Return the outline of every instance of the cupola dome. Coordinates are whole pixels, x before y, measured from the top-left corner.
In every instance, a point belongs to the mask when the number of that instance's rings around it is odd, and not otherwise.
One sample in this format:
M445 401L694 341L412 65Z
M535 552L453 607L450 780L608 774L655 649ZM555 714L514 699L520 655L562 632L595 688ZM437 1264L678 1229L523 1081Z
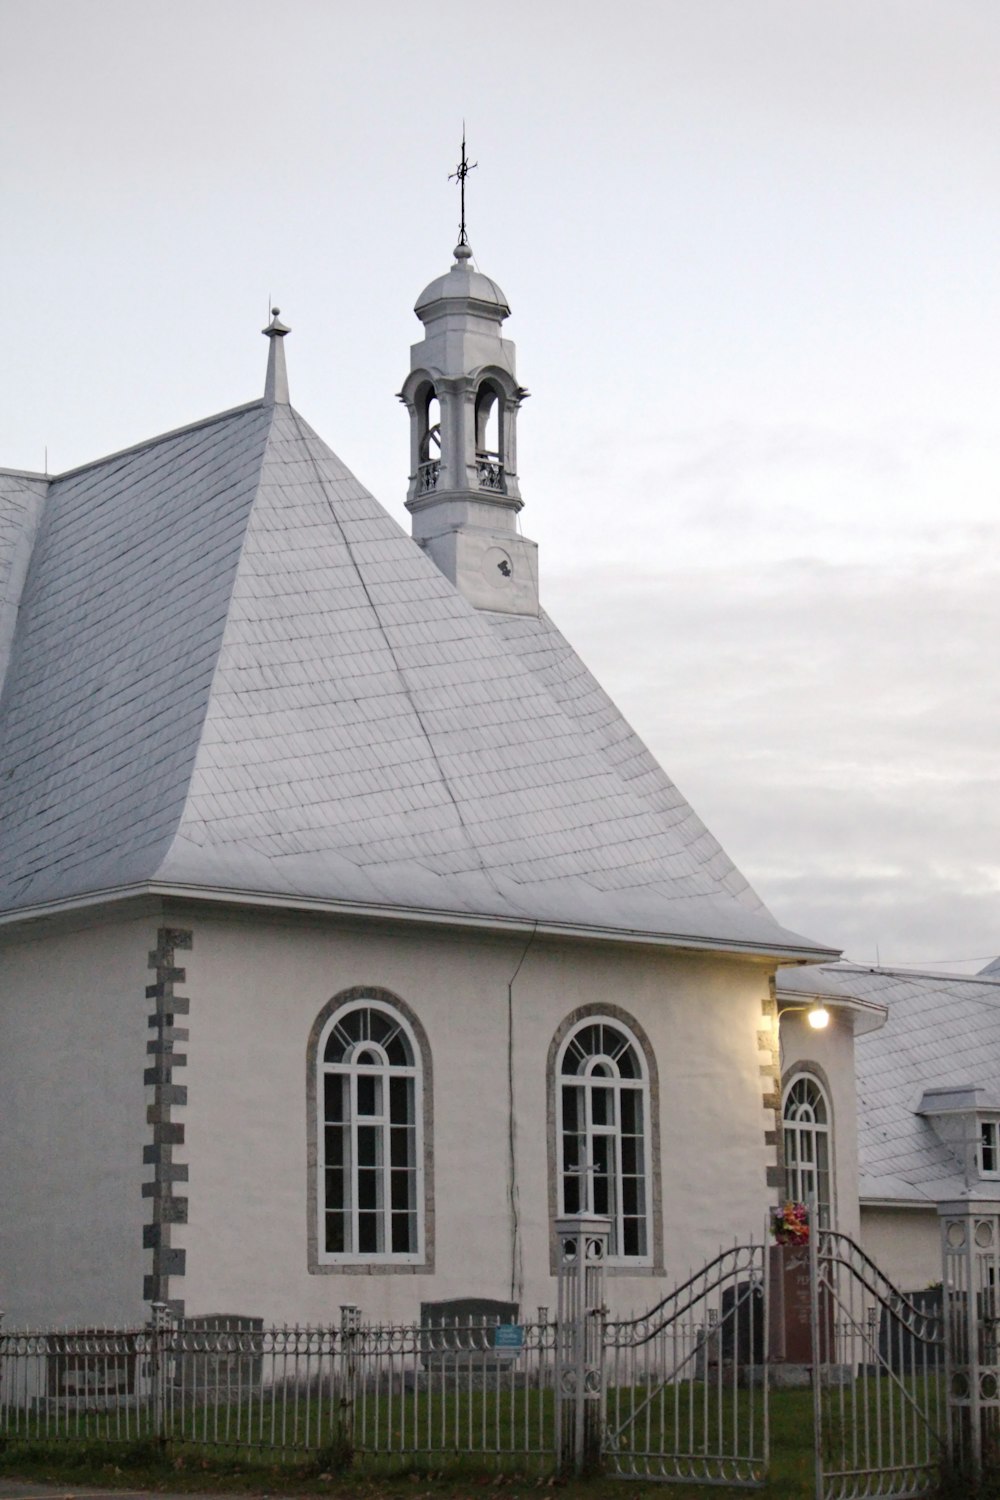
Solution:
M455 260L448 272L432 281L418 297L414 309L418 317L425 324L432 318L452 310L477 313L502 321L510 315L510 307L503 292L491 278L476 270L471 266L472 250L468 244L460 243L454 250Z

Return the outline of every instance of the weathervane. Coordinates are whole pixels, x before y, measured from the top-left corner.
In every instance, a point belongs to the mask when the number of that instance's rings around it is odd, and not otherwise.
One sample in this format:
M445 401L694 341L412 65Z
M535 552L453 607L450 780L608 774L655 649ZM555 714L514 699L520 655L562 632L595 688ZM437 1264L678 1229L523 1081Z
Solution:
M449 180L457 180L460 186L461 204L461 211L459 245L468 245L465 209L465 183L468 173L479 165L476 163L468 163L466 154L465 127L463 121L462 151L461 160L454 173L449 174Z

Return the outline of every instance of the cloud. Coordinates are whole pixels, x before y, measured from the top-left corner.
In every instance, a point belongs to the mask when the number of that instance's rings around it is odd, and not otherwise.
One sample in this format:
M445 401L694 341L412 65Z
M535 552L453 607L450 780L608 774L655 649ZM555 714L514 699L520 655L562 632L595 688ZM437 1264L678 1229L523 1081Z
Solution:
M929 561L903 558L893 567L829 563L806 557L793 564L645 571L591 569L548 581L547 607L694 806L782 921L869 959L876 943L897 961L1000 951L1000 697L996 685L996 644L1000 636L1000 528L987 528L977 548Z

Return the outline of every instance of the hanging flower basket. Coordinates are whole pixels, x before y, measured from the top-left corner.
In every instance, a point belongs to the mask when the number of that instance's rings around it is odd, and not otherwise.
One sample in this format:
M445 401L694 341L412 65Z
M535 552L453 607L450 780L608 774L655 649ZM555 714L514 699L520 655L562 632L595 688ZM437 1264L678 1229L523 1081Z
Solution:
M782 1206L772 1211L771 1230L778 1245L806 1245L809 1239L809 1221L808 1210L805 1204L789 1200Z

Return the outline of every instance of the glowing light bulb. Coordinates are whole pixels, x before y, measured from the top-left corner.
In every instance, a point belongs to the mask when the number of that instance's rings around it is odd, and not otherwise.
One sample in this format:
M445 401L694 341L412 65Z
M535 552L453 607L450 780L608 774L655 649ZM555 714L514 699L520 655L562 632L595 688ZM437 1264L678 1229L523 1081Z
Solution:
M828 1026L830 1017L827 1009L821 1003L816 1003L808 1010L808 1021L811 1027L818 1030L824 1029Z

